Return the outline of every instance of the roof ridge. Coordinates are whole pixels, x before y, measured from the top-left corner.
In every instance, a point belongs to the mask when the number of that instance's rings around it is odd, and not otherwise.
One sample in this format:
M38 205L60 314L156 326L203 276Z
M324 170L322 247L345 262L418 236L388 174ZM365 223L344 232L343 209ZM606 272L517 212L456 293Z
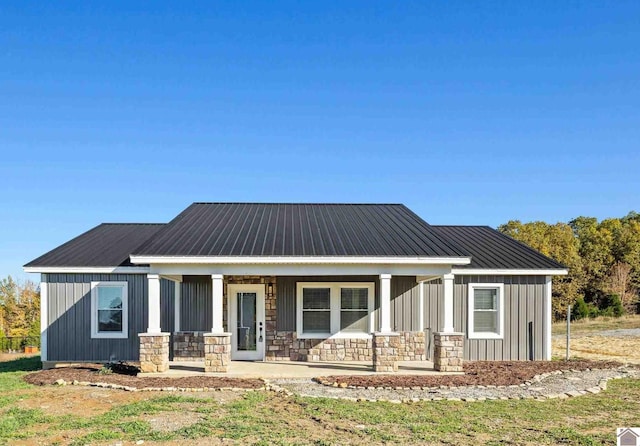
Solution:
M124 222L104 222L99 224L99 226L102 225L159 225L166 225L166 223L154 223L134 222L130 223Z
M204 204L208 205L219 204L232 204L255 205L306 205L321 206L326 205L361 206L404 206L404 203L385 203L371 202L367 203L359 202L242 202L238 201L222 202L218 202L214 201L210 202L196 201L191 204Z
M437 227L435 228L442 227L457 227L476 228L484 228L495 229L488 225L430 225L433 227Z

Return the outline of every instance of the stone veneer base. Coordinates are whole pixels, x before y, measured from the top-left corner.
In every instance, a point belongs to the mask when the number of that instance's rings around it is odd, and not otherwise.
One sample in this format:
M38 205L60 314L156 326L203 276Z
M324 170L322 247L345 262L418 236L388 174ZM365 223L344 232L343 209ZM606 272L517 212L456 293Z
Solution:
M204 333L205 372L227 373L231 360L231 333Z
M398 369L398 361L400 342L400 333L374 333L372 340L372 356L373 368L375 372L396 372Z
M463 372L463 357L464 337L464 333L450 333L436 332L434 335L434 367L436 371L451 372Z
M170 333L139 333L140 347L139 354L140 368L142 373L152 373L165 372L169 370L169 351Z

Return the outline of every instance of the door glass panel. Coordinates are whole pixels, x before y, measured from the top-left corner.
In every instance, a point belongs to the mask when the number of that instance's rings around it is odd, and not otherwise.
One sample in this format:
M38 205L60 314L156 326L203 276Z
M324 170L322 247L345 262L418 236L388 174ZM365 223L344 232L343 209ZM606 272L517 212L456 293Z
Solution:
M256 338L256 311L257 293L242 293L237 293L237 351L257 351Z

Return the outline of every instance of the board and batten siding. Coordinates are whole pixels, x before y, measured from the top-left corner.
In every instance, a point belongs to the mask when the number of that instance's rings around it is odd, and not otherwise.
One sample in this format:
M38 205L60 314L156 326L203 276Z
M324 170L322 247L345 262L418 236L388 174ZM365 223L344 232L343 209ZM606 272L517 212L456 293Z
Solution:
M47 360L63 362L76 361L94 361L98 362L120 360L128 360L135 361L139 359L139 342L138 333L146 332L148 323L148 283L146 275L142 274L42 274L42 281L46 282L48 296L47 327ZM91 339L91 281L120 281L128 283L128 337L124 339ZM169 281L161 279L161 331L173 332L173 313L174 285Z
M186 332L192 331L199 332L207 332L211 331L212 323L212 283L211 276L189 276L185 275L181 284L180 315L180 330Z
M547 321L544 314L545 276L466 276L456 275L454 283L454 330L465 333L464 358L468 360L544 360L546 356L544 337ZM504 283L504 339L467 339L468 320L468 283ZM424 319L428 342L428 357L433 358L433 333L440 329L442 322L441 310L443 289L441 280L424 283L425 304L424 309ZM530 352L529 323L533 323L533 351Z

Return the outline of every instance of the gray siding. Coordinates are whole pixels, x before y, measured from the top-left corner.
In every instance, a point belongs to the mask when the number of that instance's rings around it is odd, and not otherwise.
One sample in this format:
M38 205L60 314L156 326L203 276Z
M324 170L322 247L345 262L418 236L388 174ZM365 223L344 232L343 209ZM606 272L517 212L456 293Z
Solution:
M207 332L211 330L212 324L212 282L210 276L184 276L181 288L181 302L180 325L181 331L200 331Z
M456 276L454 288L454 327L456 331L467 333L468 315L468 283L504 283L504 338L500 340L465 339L464 354L466 360L526 360L530 359L543 360L545 355L544 331L546 327L546 320L544 316L544 308L545 276ZM441 328L442 285L440 280L424 284L425 302L424 310L425 328L429 337L429 358L433 357L432 334ZM530 351L529 344L528 325L531 321L533 325L533 352Z
M139 356L139 342L138 333L147 331L148 315L148 296L146 275L102 274L43 274L43 280L47 281L48 301L48 320L47 339L48 361L80 361L137 360ZM91 339L91 304L90 285L92 281L126 281L128 285L128 339ZM173 292L168 281L163 280L161 286L161 327L163 331L170 331L174 328L171 320Z
M395 331L415 331L419 330L419 286L416 282L416 278L409 276L393 276L391 280L391 328Z

